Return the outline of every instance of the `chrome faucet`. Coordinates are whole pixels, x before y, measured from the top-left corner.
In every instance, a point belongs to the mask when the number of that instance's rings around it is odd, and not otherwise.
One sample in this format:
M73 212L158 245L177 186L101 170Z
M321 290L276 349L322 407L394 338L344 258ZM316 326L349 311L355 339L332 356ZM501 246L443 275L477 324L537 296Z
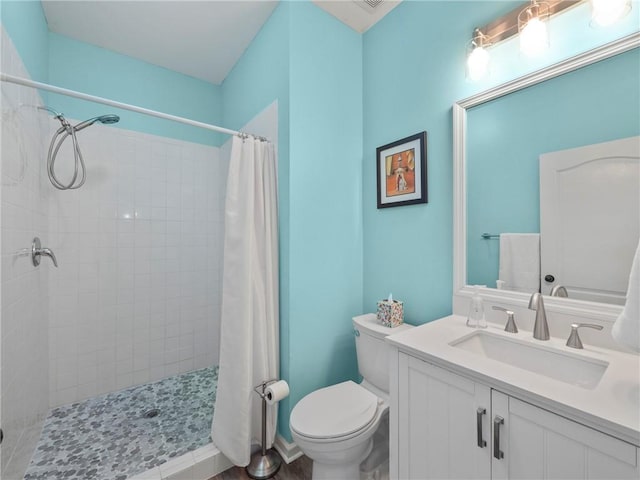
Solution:
M529 303L528 308L536 311L535 322L533 332L533 338L540 340L549 340L550 337L542 293L534 292L531 297Z
M568 293L565 287L561 285L556 285L551 289L550 296L554 296L559 297L568 298Z

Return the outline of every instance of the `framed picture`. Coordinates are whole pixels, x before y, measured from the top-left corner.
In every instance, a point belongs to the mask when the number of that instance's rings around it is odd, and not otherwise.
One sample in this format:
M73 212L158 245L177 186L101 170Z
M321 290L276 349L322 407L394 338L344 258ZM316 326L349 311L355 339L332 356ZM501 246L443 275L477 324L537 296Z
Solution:
M377 174L377 209L423 203L427 203L427 158L426 149L427 135L425 131L380 147L376 148Z

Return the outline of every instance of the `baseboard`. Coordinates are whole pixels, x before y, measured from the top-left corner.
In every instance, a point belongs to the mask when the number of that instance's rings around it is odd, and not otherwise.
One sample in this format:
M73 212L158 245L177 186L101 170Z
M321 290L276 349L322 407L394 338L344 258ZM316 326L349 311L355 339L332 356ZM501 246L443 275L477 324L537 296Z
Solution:
M289 464L303 455L303 453L298 446L294 443L288 442L285 438L278 434L277 433L273 446L287 464Z

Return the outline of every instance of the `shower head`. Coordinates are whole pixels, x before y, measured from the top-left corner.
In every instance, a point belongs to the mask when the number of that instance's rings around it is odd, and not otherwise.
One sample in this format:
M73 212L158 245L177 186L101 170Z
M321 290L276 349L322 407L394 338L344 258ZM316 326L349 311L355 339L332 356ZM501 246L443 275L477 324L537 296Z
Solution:
M59 120L62 125L55 133L50 144L47 160L47 172L50 180L54 187L60 190L67 190L78 189L85 183L86 177L86 168L75 133L97 122L105 124L113 124L119 121L120 117L114 114L110 114L92 118L79 123L72 127L63 115L47 107L42 108L49 111ZM75 162L75 167L73 175L70 181L66 183L58 179L55 172L55 167L56 157L60 148L67 137L70 137L73 144L73 151Z
M119 122L120 118L118 115L113 114L105 115L86 120L74 126L74 131L79 131L95 123L95 122L99 122L105 124L113 124Z
M98 121L104 124L113 124L119 122L120 118L118 115L112 114L107 114L109 115L105 115L98 117Z

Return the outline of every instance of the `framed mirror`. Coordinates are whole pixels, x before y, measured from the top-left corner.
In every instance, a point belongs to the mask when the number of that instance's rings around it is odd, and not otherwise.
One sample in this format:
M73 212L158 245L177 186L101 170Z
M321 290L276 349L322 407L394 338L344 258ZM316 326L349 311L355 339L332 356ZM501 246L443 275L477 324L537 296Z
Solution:
M563 155L576 149L638 135L638 101L625 102L623 82L630 80L623 70L638 62L639 32L456 103L453 107L454 131L454 295L471 295L471 284L484 284L483 295L514 304L523 304L529 300L529 289L499 290L500 237L502 233L537 234L541 232L541 186L545 192L542 198L558 202L558 195L553 196L540 180L539 157ZM569 288L569 298L550 298L546 305L557 311L589 313L614 319L625 299L619 295L586 295L581 285ZM637 226L632 226L622 240L611 234L607 246L623 267L619 276L626 282L628 271L638 239ZM546 295L554 285L562 285L552 273L568 271L566 265L549 267L547 262L531 290L540 289ZM632 207L640 189L633 180L637 166L636 162L627 171ZM581 270L560 275L568 283L578 277L583 284L586 277ZM621 212L636 218L633 207ZM626 290L626 286L612 280L618 290ZM593 208L584 215L593 222ZM611 279L611 272L603 272L600 278ZM552 236L546 235L547 242L539 242L550 246ZM581 213L571 213L577 224ZM602 291L602 285L593 285L593 291ZM591 172L591 177L599 177L603 172ZM543 229L548 232L550 223L547 219ZM593 206L602 204L596 196ZM637 138L627 142L635 146ZM598 162L581 162L590 166ZM610 75L611 82L607 84L606 75Z

